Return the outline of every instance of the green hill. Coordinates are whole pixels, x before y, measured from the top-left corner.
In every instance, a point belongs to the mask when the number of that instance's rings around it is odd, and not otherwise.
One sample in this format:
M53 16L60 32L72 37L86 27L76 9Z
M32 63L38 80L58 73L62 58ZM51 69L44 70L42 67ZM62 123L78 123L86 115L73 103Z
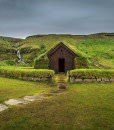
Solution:
M4 65L6 63L10 63L14 61L14 63L17 57L15 54L16 54L16 51L17 45L15 44L22 41L22 39L13 38L9 37L6 37L0 36L0 65Z
M89 61L89 66L93 68L114 68L114 33L97 33L99 34L83 35L63 35L65 34L58 35L54 34L44 35L40 35L30 36L23 40L19 39L11 39L0 37L0 44L2 51L0 51L1 52L2 52L2 55L0 55L0 59L1 61L8 60L13 60L17 61L17 57L15 53L12 53L12 51L15 52L16 50L20 50L20 52L24 59L26 63L30 64L28 65L33 65L34 61L34 59L38 57L44 53L49 50L53 47L60 42L64 42L65 44L69 46L76 51L79 51L86 55ZM7 53L3 53L6 50Z

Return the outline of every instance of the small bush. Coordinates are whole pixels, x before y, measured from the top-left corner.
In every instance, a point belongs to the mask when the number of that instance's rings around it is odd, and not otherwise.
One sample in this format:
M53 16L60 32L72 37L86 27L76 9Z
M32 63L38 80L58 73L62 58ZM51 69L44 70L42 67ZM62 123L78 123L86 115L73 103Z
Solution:
M16 65L16 62L13 60L5 60L0 62L0 66L12 66Z
M84 68L88 68L89 64L88 66L88 59L84 57L79 57L79 56L75 58L75 68L79 68L77 69ZM82 61L83 61L83 62L82 63Z
M16 64L15 61L11 60L7 60L6 63L8 65L12 66Z
M34 67L36 69L48 69L49 67L49 61L47 56L46 53L41 54L36 60L35 58Z
M0 75L6 77L16 78L21 79L32 80L36 80L34 79L39 80L41 80L52 79L52 78L54 75L54 71L53 70L43 69L28 69L30 68L26 69L28 68L23 68L9 67L0 67Z
M112 69L108 70L104 69L74 69L76 70L71 70L69 74L70 77L72 77L84 79L101 78L110 78L114 77L114 70Z

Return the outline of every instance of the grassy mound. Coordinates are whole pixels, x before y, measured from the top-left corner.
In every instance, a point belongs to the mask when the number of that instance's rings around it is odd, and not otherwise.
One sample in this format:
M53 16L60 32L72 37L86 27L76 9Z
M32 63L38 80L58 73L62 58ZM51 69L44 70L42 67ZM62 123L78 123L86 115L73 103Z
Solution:
M45 53L41 54L38 58L35 59L34 64L34 68L37 69L49 69L49 60L47 56L47 53Z
M47 80L52 79L53 75L54 77L54 72L53 70L43 69L36 69L38 70L31 68L25 68L27 67L23 68L9 67L0 67L0 75L5 77L16 78L20 79L31 80L35 81L44 80L44 81Z
M112 69L109 70L105 69L74 69L76 70L71 70L69 74L70 77L72 77L84 79L99 78L114 78L114 70Z

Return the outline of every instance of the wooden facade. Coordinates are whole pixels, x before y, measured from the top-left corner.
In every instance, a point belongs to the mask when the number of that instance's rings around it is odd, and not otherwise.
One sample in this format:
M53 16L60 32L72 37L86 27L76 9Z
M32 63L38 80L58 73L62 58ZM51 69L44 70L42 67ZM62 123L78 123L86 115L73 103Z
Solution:
M76 54L64 44L62 42L60 43L59 43L56 47L52 49L48 52L49 64L49 68L54 70L56 73L61 72L68 72L66 71L71 70L75 68L75 65L74 60L76 56Z

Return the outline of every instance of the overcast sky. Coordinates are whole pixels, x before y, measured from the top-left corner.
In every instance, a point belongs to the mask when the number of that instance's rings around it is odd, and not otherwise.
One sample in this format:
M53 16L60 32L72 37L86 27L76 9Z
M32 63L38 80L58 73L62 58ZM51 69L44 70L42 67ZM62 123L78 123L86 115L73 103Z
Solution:
M7 36L19 37L23 37L23 38L29 35L40 34L60 33L60 34L64 33L73 34L85 34L99 32L114 32L114 0L0 0L0 35Z

